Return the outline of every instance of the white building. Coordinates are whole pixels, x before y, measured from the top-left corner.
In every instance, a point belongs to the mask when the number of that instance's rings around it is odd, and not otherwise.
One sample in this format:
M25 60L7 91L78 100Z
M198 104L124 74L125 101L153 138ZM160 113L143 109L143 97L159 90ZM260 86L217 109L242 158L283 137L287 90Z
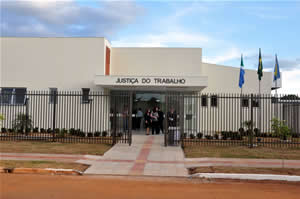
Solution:
M241 93L238 86L239 68L211 64L202 62L202 48L113 48L105 38L28 38L2 37L0 41L1 43L1 87L24 87L30 90L47 90L50 88L56 88L59 90L77 90L83 88L91 88L91 90L116 90L120 89L124 90L159 91L173 90L180 91L190 91L210 93ZM245 81L243 93L258 93L258 88L257 74L255 70L246 70ZM261 84L261 93L270 94L272 85L272 73L265 71ZM123 80L120 82L116 81L119 79Z
M205 93L217 95L223 93L241 93L238 86L239 76L239 68L206 63L202 62L202 48L196 48L115 48L104 38L27 38L4 37L0 38L1 46L0 85L2 91L20 93L37 90L83 91L87 94L91 91L102 91L107 94L128 91L135 91L133 109L141 106L146 109L145 101L149 101L153 97L161 103L165 101L162 94L166 92L187 93ZM242 93L248 94L252 93L257 94L259 85L256 71L246 69L245 82ZM272 84L272 72L264 72L263 78L261 82L261 94L271 94ZM201 103L200 99L186 106L184 112L188 113L188 106L192 106L194 111L199 109ZM202 126L195 117L191 125ZM104 110L101 112L108 117L109 108ZM107 98L105 103L109 106L112 101ZM108 129L110 125L108 119L104 128ZM236 122L234 130L238 129L240 122ZM201 115L201 112L193 114L196 118ZM211 130L222 129L218 125ZM236 111L242 114L239 108ZM202 124L207 122L201 119ZM87 115L91 118L93 113ZM14 99L9 99L10 104ZM117 105L121 107L122 103Z

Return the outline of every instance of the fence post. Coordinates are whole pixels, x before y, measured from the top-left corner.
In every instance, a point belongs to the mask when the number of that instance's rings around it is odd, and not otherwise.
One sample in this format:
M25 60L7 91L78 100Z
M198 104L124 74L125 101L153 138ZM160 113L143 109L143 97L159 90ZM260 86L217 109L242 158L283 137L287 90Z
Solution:
M26 97L25 100L25 120L26 118L25 127L25 135L27 136L29 132L28 131L28 122L29 118L28 107L28 102L29 98Z
M183 93L180 97L180 117L179 115L180 123L180 137L181 147L183 147L183 137L185 132L184 131L184 95Z
M129 142L129 146L131 146L132 142L132 116L133 100L133 92L131 91L129 92L130 96L129 101L130 99L129 106L129 117L128 126L128 130L129 136L128 134Z
M251 110L251 119L250 134L250 148L253 148L253 103L254 99L253 98L253 94L251 94L251 108L250 106Z
M168 116L169 106L168 102L169 104L168 100L169 96L167 92L165 94L165 111L164 126L164 146L167 147L167 141L168 139L167 140L168 132Z
M55 139L55 135L56 121L56 106L57 100L56 102L57 98L57 91L53 91L53 95L52 93L53 97L53 116L52 120L53 118L52 129L53 129L52 132L52 140L54 143ZM51 96L51 93L50 94Z
M117 110L116 97L112 95L111 94L111 98L114 100L112 100L114 103L113 119L114 122L112 123L114 123L113 128L114 128L113 131L113 141L112 145L115 145L116 143L116 139L117 123Z

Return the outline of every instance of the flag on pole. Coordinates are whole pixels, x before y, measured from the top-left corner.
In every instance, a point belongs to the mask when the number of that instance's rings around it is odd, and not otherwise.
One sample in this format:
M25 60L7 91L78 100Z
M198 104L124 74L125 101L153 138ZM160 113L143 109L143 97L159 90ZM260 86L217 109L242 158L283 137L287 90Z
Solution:
M261 54L261 50L259 47L259 61L258 68L257 72L259 81L260 81L263 75L263 67Z
M244 77L245 73L243 61L243 55L241 55L241 64L240 69L239 82L239 86L241 89L244 83Z
M277 81L277 79L280 79L280 71L277 57L277 53L275 56L275 64L274 73L274 77L273 81Z

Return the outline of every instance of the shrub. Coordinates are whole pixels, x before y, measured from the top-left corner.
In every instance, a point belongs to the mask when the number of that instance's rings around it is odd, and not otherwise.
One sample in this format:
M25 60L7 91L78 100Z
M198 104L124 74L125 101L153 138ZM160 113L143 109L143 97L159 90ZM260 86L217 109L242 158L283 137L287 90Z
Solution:
M102 134L103 137L106 137L107 135L107 131L103 131Z
M213 136L209 135L205 135L205 138L211 140L209 139L213 139Z
M203 133L199 132L198 134L197 132L197 138L200 139L203 137Z
M289 135L291 134L291 131L288 126L287 126L285 121L281 120L280 120L277 118L273 118L271 121L271 126L272 132L273 132L275 136L279 137L284 140L286 140Z
M50 128L48 128L47 131L47 133L52 133L52 129Z
M183 134L183 139L186 139L188 134L186 133Z
M70 134L70 135L74 136L76 131L75 128L70 128L69 132Z
M10 128L8 130L9 134L10 133L14 132L14 130Z
M215 132L214 137L217 141L219 138L219 134L217 133L216 134Z
M89 132L87 134L88 137L93 137L93 133Z
M94 137L99 137L101 134L101 132L97 131L94 133Z
M32 123L33 123L30 116L22 113L19 113L16 117L12 123L13 130L14 128L16 131L21 133L25 131L23 130L27 130L27 128L32 128Z
M257 128L255 128L254 131L254 135L257 137L261 136L260 130Z
M59 128L55 128L54 132L55 134L59 134L60 133L60 129Z
M242 128L238 128L240 129L238 130L240 134L240 135L244 135L245 133L245 132L244 128L240 127Z
M7 133L7 129L5 128L1 128L1 132L3 133Z
M298 133L293 133L291 134L292 138L299 138L300 136Z
M40 131L41 133L45 133L47 131L43 128L41 128Z
M34 127L36 128L33 128L33 133L38 133L39 132L39 128L38 127Z
M195 137L195 135L191 133L190 136L189 134L190 139L194 139Z

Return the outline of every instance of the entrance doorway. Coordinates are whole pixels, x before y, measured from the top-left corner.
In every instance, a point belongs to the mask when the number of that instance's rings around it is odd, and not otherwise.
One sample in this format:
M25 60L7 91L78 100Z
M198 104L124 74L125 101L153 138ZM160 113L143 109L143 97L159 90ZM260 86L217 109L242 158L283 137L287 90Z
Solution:
M162 131L168 132L164 134L165 140L165 145L167 146L169 131L168 112L172 112L175 122L172 123L172 127L173 139L175 135L176 137L176 141L180 142L180 136L177 136L177 132L182 131L183 134L184 124L184 100L183 96L188 93L174 92L144 91L111 91L112 100L111 105L112 108L111 113L112 118L110 119L115 123L112 123L112 128L113 132L119 133L124 136L128 136L129 143L131 143L132 138L132 134L136 134L145 135L146 131L144 123L144 115L149 108L152 111L155 107L159 107L163 113L163 121L159 132L162 134ZM140 109L140 115L138 113ZM152 129L150 129L151 134Z
M155 107L159 107L164 113L165 107L165 95L164 93L156 92L136 92L134 93L133 94L133 101L132 112L133 116L132 121L132 129L134 130L143 131L145 130L144 119L144 115L149 108L152 111ZM143 112L142 117L141 116L141 112L142 114Z

